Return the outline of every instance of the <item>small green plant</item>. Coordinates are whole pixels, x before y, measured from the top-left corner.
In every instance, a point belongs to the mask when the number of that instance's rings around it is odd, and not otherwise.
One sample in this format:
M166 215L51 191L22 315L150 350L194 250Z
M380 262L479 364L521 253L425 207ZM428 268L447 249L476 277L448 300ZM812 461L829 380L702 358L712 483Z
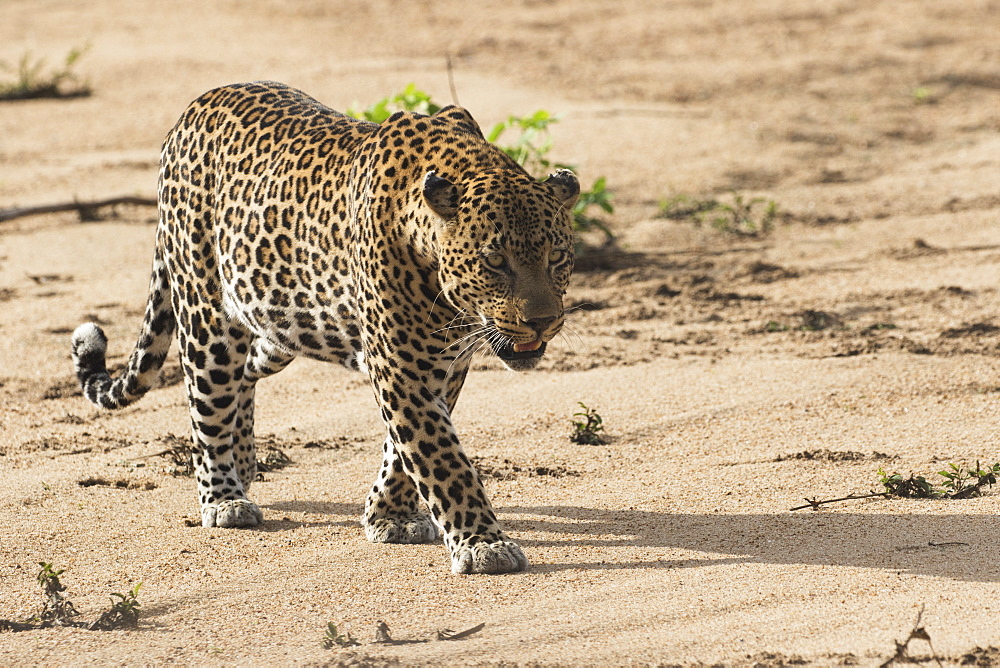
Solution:
M694 219L697 224L701 224L701 215L716 210L720 205L719 201L713 198L701 199L682 193L660 201L659 205L660 209L659 217L674 220Z
M898 473L887 473L882 467L878 471L879 480L888 495L905 498L948 499L961 499L981 496L985 488L996 484L997 476L1000 472L1000 461L983 469L977 460L975 467L970 468L949 462L948 468L936 473L944 480L936 482L925 476L911 474L905 477Z
M85 53L89 47L73 48L67 55L61 68L48 71L45 58L33 59L30 52L23 54L16 67L0 61L0 70L15 73L14 81L0 82L0 101L21 100L43 98L62 98L83 97L91 95L91 89L88 83L80 79L73 69L77 62Z
M948 469L938 472L938 474L946 479L941 485L949 491L950 498L967 498L981 496L983 487L992 487L997 481L997 476L1000 472L1000 461L987 468L982 468L978 459L973 469L967 469L951 462Z
M784 332L789 330L790 328L788 325L774 320L769 320L764 327L764 331L768 333Z
M381 99L363 110L348 108L345 113L351 117L376 123L382 123L390 116L397 111L411 111L431 116L442 108L432 100L429 94L417 88L411 83L394 96Z
M942 496L942 492L936 488L925 476L911 474L908 478L899 473L888 473L880 467L877 474L880 482L888 495L903 498L937 498Z
M842 321L836 314L819 310L808 309L800 313L802 323L797 329L801 331L812 332L820 331L835 327L842 327Z
M589 190L581 192L572 212L575 226L578 231L586 231L597 229L604 233L606 240L613 240L614 235L603 221L586 213L592 206L596 206L609 215L615 211L612 202L613 192L606 190L606 178L602 175L594 183Z
M544 110L539 110L530 115L524 116L510 115L506 120L496 124L487 135L487 140L496 144L513 159L530 173L537 176L542 175L553 169L571 168L567 165L553 162L546 157L553 144L548 128L552 124L558 122L559 118ZM511 144L501 145L496 142L510 129L517 129L520 133Z
M42 611L38 616L39 621L60 624L67 622L74 616L79 614L72 603L64 594L66 587L62 583L59 577L66 569L55 570L52 563L39 562L41 569L37 577L37 581L41 587L46 598Z
M937 97L930 88L923 86L919 86L911 91L911 96L914 103L920 105L937 103Z
M360 644L348 632L346 636L339 632L337 627L333 622L329 622L323 638L323 647L329 649L335 646L342 647L358 646Z
M110 630L127 627L132 628L137 626L140 604L137 597L142 582L136 584L133 588L124 594L116 592L111 594L112 606L109 610L105 612L87 628L91 629Z
M699 227L706 224L721 232L746 237L760 237L768 235L779 215L779 207L775 201L758 197L746 199L741 193L733 192L728 202L712 198L700 199L683 194L676 195L660 202L660 217L675 220L689 220Z
M874 332L892 330L898 329L898 326L892 323L875 323L866 327L861 330L861 334L870 334Z
M575 443L587 445L599 445L608 443L605 435L601 434L604 430L603 419L597 411L588 407L582 402L577 402L581 410L573 414L571 440Z

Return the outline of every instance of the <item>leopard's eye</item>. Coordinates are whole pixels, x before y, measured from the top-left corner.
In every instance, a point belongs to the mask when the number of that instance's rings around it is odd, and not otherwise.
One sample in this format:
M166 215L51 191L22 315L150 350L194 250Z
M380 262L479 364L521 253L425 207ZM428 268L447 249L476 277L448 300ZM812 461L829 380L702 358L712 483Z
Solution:
M484 256L484 261L489 268L495 271L505 271L507 267L507 260L501 253L491 253Z
M557 265L562 263L568 258L568 254L565 250L561 249L554 249L550 251L548 258L550 265Z

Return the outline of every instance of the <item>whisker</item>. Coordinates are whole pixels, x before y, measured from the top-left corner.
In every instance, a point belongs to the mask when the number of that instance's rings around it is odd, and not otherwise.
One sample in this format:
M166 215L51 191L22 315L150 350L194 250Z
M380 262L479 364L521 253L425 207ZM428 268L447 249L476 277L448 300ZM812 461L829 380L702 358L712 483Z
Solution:
M585 340L569 323L565 323L560 333L568 342L570 340L565 336L568 334L576 338L579 343L583 346L585 346Z
M487 333L487 337L493 345L494 343L496 347L502 347L509 342L509 335L505 335L502 331L494 327Z
M433 334L447 330L460 329L470 326L476 322L476 319L463 311L458 314L444 326L431 332ZM457 324L455 324L459 318L463 318L463 320Z
M480 337L488 332L486 327L480 327L453 342L444 348L445 351L456 346L460 346L466 341L474 337Z
M492 353L492 349L488 342L484 339L480 339L478 347L473 351L469 354L470 358L481 353L484 357Z
M424 326L426 326L428 321L429 320L438 300L444 292L443 287L437 294L432 302L431 306L428 312L427 318L425 318Z
M569 314L575 311L580 310L598 310L599 305L591 302L584 302L565 309L565 314ZM589 309L586 307L591 307Z
M486 343L484 339L476 339L468 344L452 361L446 372L446 377L449 377L455 365L467 352L473 346L479 344L480 347ZM479 350L473 351L470 357L478 351Z
M563 341L566 345L567 349L575 353L576 351L575 347L573 343L566 334L564 331L560 331L558 335Z

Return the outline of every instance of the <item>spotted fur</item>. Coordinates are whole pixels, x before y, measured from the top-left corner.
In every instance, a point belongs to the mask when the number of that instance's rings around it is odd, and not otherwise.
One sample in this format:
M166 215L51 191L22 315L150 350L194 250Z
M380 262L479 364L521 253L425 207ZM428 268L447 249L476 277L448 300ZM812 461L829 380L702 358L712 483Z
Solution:
M246 495L256 475L253 423L255 382L284 368L296 355L337 363L368 373L387 429L381 469L367 498L362 523L371 541L411 543L434 541L442 531L454 573L522 571L528 564L522 550L502 532L478 475L460 446L451 418L474 351L486 344L512 369L532 368L563 324L562 298L573 267L570 210L580 190L575 177L564 169L540 184L486 139L468 112L452 105L429 117L401 111L379 125L349 118L284 85L267 82L226 86L204 94L190 105L163 143L159 184L159 216L150 289L142 330L126 369L114 379L105 368L106 337L96 324L81 325L73 335L73 361L86 398L102 407L121 408L140 398L154 383L176 331L192 419L193 450L203 526L242 527L259 525L264 516Z

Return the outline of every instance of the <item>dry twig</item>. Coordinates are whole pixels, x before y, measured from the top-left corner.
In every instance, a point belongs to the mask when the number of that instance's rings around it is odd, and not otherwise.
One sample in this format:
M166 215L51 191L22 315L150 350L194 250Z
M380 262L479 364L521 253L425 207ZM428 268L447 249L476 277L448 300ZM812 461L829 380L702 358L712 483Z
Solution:
M887 492L871 492L866 494L851 494L846 496L833 499L820 500L805 498L807 504L791 508L790 511L794 511L809 508L816 510L822 505L841 501L862 499L878 497L889 498L890 494Z
M86 202L77 201L66 203L28 207L16 207L0 209L0 223L18 218L28 216L71 211L77 211L82 222L92 222L100 219L96 210L107 207L121 205L144 206L157 206L157 201L151 198L128 196L123 196L102 200Z
M917 639L925 640L928 644L931 650L933 659L937 662L938 666L943 668L942 664L934 649L929 635L923 626L920 625L925 606L923 604L919 611L913 628L906 639L902 643L895 641L896 653L886 661L879 666L879 668L888 668L897 662L907 658L908 645L912 640Z
M464 639L480 631L485 627L485 623L481 623L464 631L458 632L453 632L449 629L442 629L437 632L437 639L443 641L451 641Z
M380 619L377 625L375 638L372 644L382 644L395 645L414 644L430 642L433 639L417 639L399 640L392 638L388 625ZM436 640L443 641L453 641L462 640L471 636L479 632L486 626L484 622L473 627L459 632L455 632L450 629L441 629L436 632Z
M376 636L373 644L385 644L394 645L413 644L429 642L429 639L396 640L391 637L390 630L385 621L379 620L376 629Z
M454 78L454 71L452 58L450 53L446 53L446 64L448 80L451 95L453 104L461 106L459 100Z

